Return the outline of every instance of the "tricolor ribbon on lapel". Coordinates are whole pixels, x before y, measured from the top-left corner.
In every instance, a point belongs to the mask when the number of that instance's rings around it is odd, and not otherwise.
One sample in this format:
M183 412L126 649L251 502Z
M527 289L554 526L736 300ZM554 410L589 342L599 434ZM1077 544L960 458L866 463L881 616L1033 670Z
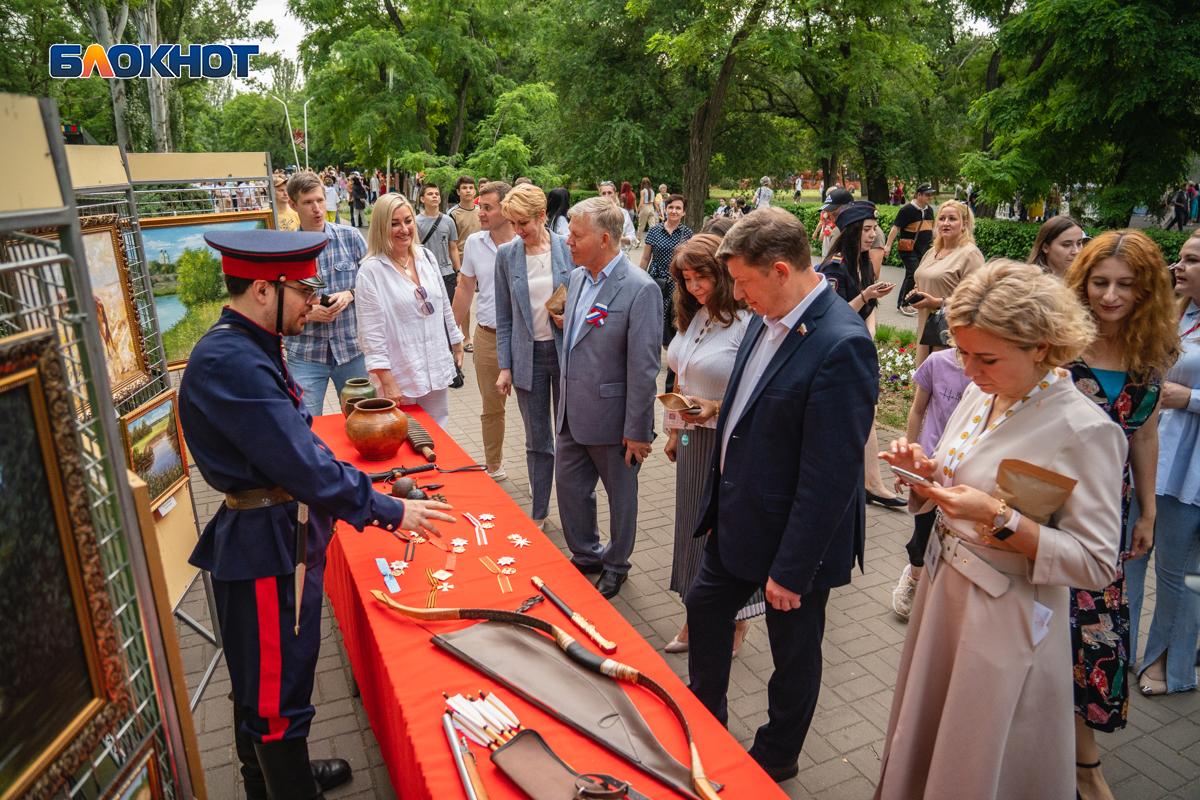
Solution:
M590 324L594 324L598 327L603 327L604 320L608 313L607 305L598 303L593 305L585 317L585 321Z

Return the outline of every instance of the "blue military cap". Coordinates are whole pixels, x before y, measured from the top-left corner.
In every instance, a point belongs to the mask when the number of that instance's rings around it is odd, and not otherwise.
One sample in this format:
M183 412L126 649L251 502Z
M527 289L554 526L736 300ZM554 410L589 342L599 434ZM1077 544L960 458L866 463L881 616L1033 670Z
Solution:
M839 230L843 230L850 225L856 222L868 219L878 219L878 211L874 203L869 201L859 200L850 203L842 207L835 219L835 224Z
M330 241L328 234L321 232L289 232L260 229L240 231L212 231L205 233L204 238L209 245L222 254L222 271L226 274L250 280L294 280L312 288L324 288L326 284L317 273L316 259Z

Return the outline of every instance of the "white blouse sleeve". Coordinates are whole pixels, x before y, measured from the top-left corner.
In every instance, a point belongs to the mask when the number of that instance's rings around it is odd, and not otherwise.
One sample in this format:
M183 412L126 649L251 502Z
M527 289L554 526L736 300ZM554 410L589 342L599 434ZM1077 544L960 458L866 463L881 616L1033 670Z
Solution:
M378 278L376 261L372 260L362 266L358 272L355 293L356 311L360 342L365 358L365 367L368 371L380 369L390 369L390 361L388 357L388 341L383 303L377 283Z

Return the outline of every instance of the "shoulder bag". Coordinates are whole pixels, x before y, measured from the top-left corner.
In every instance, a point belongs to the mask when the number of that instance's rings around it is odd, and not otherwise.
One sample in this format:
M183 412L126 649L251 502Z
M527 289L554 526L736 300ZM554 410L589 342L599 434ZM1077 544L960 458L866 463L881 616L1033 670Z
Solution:
M945 309L944 304L941 308L930 314L921 333L919 344L934 347L948 347L949 328L945 316Z

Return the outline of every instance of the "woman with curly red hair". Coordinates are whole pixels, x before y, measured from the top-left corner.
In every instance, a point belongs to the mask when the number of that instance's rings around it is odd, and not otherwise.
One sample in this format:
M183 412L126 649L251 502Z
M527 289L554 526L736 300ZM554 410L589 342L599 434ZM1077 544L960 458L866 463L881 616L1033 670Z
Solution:
M1125 668L1135 660L1130 638L1130 613L1125 586L1124 563L1144 557L1153 543L1158 442L1158 408L1163 377L1180 352L1170 275L1158 246L1139 230L1107 231L1087 244L1065 273L1064 281L1091 313L1099 335L1077 360L1068 365L1077 387L1123 428L1129 442L1122 487L1122 541L1115 582L1101 592L1071 589L1071 623L1075 702L1077 786L1084 799L1112 797L1100 769L1094 730L1109 732L1125 727L1129 693ZM1135 493L1140 515L1132 526L1128 524Z

